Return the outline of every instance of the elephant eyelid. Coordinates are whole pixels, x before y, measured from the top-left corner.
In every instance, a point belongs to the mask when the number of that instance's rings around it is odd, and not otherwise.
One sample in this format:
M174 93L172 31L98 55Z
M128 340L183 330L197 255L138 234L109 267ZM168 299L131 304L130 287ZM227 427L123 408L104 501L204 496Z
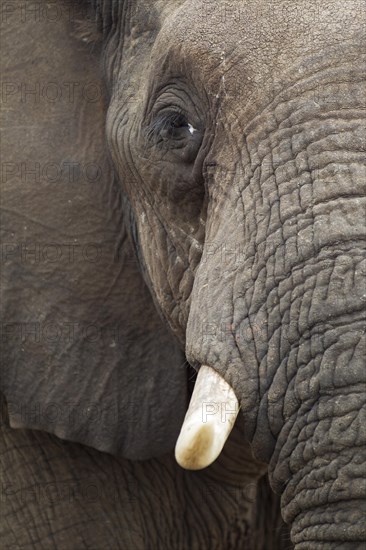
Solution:
M175 111L176 112L171 112L161 113L159 117L158 115L153 122L146 128L145 133L146 137L151 144L157 144L163 139L162 136L163 132L171 130L175 128L181 128L186 127L192 135L196 131L191 124L187 121L186 117L183 113Z

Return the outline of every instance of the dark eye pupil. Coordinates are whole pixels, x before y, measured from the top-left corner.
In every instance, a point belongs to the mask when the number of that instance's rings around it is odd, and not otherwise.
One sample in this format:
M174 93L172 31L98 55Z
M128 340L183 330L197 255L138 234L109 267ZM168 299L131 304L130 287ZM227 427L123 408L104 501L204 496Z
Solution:
M184 116L180 115L178 115L172 119L170 123L171 127L174 128L179 128L184 127L188 125L186 120L185 120Z

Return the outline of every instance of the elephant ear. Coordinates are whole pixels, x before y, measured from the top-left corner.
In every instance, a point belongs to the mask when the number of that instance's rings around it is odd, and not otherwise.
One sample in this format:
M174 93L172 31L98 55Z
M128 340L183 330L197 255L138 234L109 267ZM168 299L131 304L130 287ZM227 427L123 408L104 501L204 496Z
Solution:
M21 18L12 13L4 20L3 43L3 122L7 135L3 143L1 211L2 223L2 344L1 390L7 400L10 425L15 428L41 429L60 437L131 459L146 459L171 450L174 446L187 407L187 371L184 357L158 315L148 290L140 274L127 234L120 186L114 177L105 147L104 128L105 108L96 47L75 38L68 11L57 10L56 16Z

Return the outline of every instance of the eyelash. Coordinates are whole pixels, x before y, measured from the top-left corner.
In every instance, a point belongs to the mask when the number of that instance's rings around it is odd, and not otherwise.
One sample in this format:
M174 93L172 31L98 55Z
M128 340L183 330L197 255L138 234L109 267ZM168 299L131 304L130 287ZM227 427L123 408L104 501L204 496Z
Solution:
M188 122L184 113L179 111L172 111L163 113L159 116L150 124L146 130L146 135L148 140L156 144L161 140L161 134L164 130L168 130L173 128L177 128L185 126L188 126ZM181 124L176 125L179 121Z

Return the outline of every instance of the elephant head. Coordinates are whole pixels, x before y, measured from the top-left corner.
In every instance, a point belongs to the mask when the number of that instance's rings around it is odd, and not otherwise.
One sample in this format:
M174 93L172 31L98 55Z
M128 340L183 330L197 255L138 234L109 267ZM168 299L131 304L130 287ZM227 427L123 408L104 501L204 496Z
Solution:
M364 8L357 2L251 1L210 3L203 1L162 2L95 0L88 5L100 63L80 69L85 82L100 69L106 89L105 102L88 108L73 136L88 132L89 145L80 153L87 161L103 148L102 127L105 119L106 143L114 170L105 162L102 185L67 196L64 189L29 197L26 189L9 190L12 227L17 223L9 267L16 282L8 299L7 319L23 304L22 314L29 323L37 311L45 312L44 322L68 311L68 322L97 314L98 326L122 325L133 345L123 351L108 337L96 348L86 346L87 333L79 340L46 342L41 359L39 347L27 342L26 358L16 348L17 366L7 371L4 393L12 405L9 416L14 425L22 421L18 404L40 403L66 402L70 395L89 396L108 405L90 431L91 415L79 416L71 429L70 422L47 423L44 416L30 424L129 458L146 458L171 449L183 420L187 391L187 369L182 351L196 370L205 365L222 377L240 404L245 441L250 443L255 458L268 464L272 487L282 494L282 513L297 548L356 548L365 538L360 506L365 451L363 346L365 302L364 121ZM101 235L104 250L127 250L126 231L132 241L138 264L104 262L91 271L87 262L64 266L55 273L50 262L36 270L19 261L16 245L23 238L28 222L37 243L45 230L64 239L76 234L84 245ZM125 418L136 419L132 429L123 422L120 414L108 419L108 407L130 401L140 408L133 415L127 408ZM79 144L52 133L55 143L69 144L68 156ZM204 402L222 406L227 398L206 394ZM53 200L62 204L60 218L46 205ZM155 312L159 312L178 344L173 342ZM50 155L49 135L45 135L44 155ZM6 334L9 343L18 328L14 324ZM141 273L155 305L151 301L137 273ZM85 42L92 34L84 24ZM30 205L20 216L19 204ZM59 380L58 387L51 386L49 380Z
M299 548L311 542L313 548L337 541L359 541L363 538L359 512L361 461L365 432L361 425L365 397L360 388L364 379L363 344L365 303L364 216L364 96L360 83L364 77L362 58L364 11L354 17L359 4L334 4L275 2L238 2L211 7L205 2L183 2L180 8L149 9L143 3L131 23L116 5L111 20L100 19L105 38L105 71L111 95L107 119L107 137L113 161L133 211L136 239L149 286L166 320L185 348L189 362L195 366L206 365L218 372L233 388L241 406L246 434L256 458L268 462L272 485L282 493L283 518L292 524L292 538ZM338 518L330 536L327 526L329 513ZM154 30L148 30L147 20L155 22ZM116 49L119 36L125 37Z

